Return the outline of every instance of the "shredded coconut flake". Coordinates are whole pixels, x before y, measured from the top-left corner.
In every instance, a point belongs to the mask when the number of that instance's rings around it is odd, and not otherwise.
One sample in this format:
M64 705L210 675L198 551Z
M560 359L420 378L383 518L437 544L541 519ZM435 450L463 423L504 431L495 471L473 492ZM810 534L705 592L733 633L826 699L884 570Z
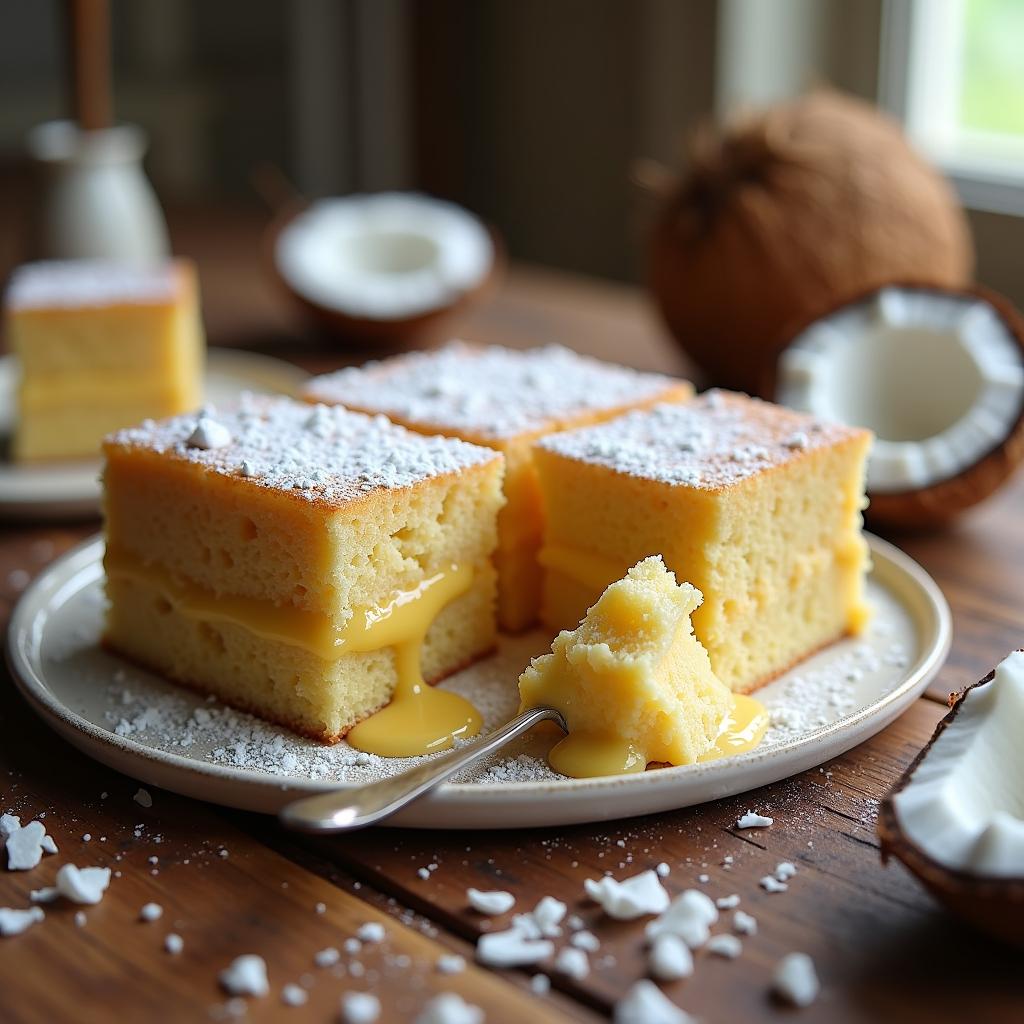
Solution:
M648 959L648 970L655 979L661 981L672 981L691 976L693 972L693 958L688 945L677 935L667 932L657 936L652 943Z
M609 875L597 880L586 879L583 887L590 898L601 905L606 914L618 920L630 920L648 914L660 913L669 906L669 897L655 871L646 871L620 883Z
M91 867L79 868L73 864L65 864L58 871L56 877L56 887L63 897L74 903L90 905L100 902L110 882L111 872L109 868Z
M757 921L753 916L741 910L737 910L734 915L733 920L733 927L736 932L743 935L753 935L757 933Z
M219 975L220 984L230 995L262 997L269 993L266 964L262 957L252 954L246 954L238 957L225 969Z
M504 891L483 891L470 887L466 892L467 901L472 908L481 914L490 915L502 914L512 909L515 904L515 898L511 893Z
M613 1016L614 1024L696 1024L696 1020L669 1000L653 982L645 979L635 983L623 999L615 1005Z
M466 1003L457 993L441 993L430 1000L415 1020L415 1024L483 1024L485 1014L479 1007Z
M740 829L757 828L763 828L771 826L774 822L773 818L749 810L736 821L736 827Z
M805 1007L814 1002L818 995L820 987L813 961L806 953L790 953L779 962L773 977L773 990L780 999L798 1007Z
M742 953L742 943L734 934L722 933L710 937L704 947L708 953L731 959L737 958Z
M549 957L553 953L554 947L552 941L526 938L520 930L510 929L505 931L488 933L483 934L478 941L476 952L478 961L488 966L505 968L535 964Z
M144 922L153 922L160 919L163 914L163 908L158 904L151 902L146 904L140 909L139 916L140 920Z
M381 1006L377 997L370 993L362 992L347 992L341 998L341 1018L344 1024L374 1024L380 1016Z
M34 924L44 919L45 915L43 910L39 907L34 906L27 909L0 908L0 936L14 936L22 933Z

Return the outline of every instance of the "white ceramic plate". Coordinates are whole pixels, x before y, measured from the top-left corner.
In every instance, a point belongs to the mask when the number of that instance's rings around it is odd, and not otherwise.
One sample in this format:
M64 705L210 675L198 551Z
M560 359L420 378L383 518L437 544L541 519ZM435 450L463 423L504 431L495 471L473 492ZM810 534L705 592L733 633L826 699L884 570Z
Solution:
M876 614L864 637L841 642L808 660L757 693L773 713L773 723L762 745L752 753L703 764L600 779L569 780L547 772L542 759L551 737L528 737L524 747L499 755L465 781L448 784L391 820L398 825L440 828L503 828L557 825L628 817L688 806L763 786L829 760L881 730L919 696L947 656L951 634L949 609L938 587L918 565L889 543L870 538L874 566L868 586ZM180 689L103 651L98 645L103 609L102 539L97 536L57 560L26 590L11 619L7 650L15 680L28 702L56 731L92 757L143 782L232 807L273 813L292 798L343 785L354 785L402 770L410 762L359 756L344 743L327 748ZM540 632L503 641L500 652L442 683L473 697L490 728L516 713L516 678L529 657L548 647Z
M17 361L13 356L2 356L0 360L0 519L44 519L49 521L95 515L98 510L100 461L91 459L26 466L11 463L6 455L6 441L14 426ZM234 349L209 348L204 379L204 400L214 404L229 401L243 391L295 394L308 375L298 367L278 359Z

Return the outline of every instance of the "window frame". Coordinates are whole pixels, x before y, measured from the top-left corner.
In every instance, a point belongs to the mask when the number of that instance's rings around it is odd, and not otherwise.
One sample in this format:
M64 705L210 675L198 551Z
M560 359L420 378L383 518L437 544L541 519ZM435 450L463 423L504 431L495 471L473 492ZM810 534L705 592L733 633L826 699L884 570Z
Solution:
M949 108L956 101L958 82L942 70L943 65L959 67L950 30L955 18L962 21L963 0L884 0L878 89L880 105L901 120L912 143L940 167L954 185L966 208L1024 217L1024 142L1007 147L1005 159L992 156L992 150L998 148L992 137L978 133L973 137L990 151L983 156L973 157L963 153L962 143L973 136L967 132L952 139L945 130L954 118ZM920 53L927 48L930 60L923 60ZM926 105L921 99L924 95L931 97Z

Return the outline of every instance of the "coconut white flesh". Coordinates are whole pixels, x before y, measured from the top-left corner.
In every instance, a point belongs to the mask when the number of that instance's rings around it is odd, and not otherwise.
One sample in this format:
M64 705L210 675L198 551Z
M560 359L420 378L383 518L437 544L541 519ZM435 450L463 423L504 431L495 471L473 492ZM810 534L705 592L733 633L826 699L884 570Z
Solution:
M955 718L937 738L904 789L894 796L893 805L903 833L907 839L944 866L984 877L1024 877L1024 748L1020 741L1021 725L1024 721L1024 653L1014 652L999 665L992 680L969 691Z
M446 307L484 280L495 257L490 236L479 220L458 206L413 193L378 193L325 199L313 203L284 227L276 240L275 259L279 272L294 290L314 303L352 317L380 320L405 319Z
M1024 406L1024 362L1018 345L991 305L977 298L888 287L870 299L842 309L807 328L781 356L777 397L781 403L826 418L872 429L877 437L868 462L867 489L877 493L894 493L921 488L958 476L1007 439Z

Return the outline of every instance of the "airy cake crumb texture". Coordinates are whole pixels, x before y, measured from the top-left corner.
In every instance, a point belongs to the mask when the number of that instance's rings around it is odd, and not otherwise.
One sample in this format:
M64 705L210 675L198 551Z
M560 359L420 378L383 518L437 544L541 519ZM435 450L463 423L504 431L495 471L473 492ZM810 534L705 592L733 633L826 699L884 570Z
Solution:
M688 583L679 584L659 556L649 557L630 569L625 576L608 587L575 630L560 632L549 654L533 660L519 681L525 708L552 703L564 712L571 734L577 731L598 736L621 736L645 752L650 760L680 764L693 763L709 748L731 703L730 690L715 677L706 651L694 637L690 617L702 601L701 593Z

